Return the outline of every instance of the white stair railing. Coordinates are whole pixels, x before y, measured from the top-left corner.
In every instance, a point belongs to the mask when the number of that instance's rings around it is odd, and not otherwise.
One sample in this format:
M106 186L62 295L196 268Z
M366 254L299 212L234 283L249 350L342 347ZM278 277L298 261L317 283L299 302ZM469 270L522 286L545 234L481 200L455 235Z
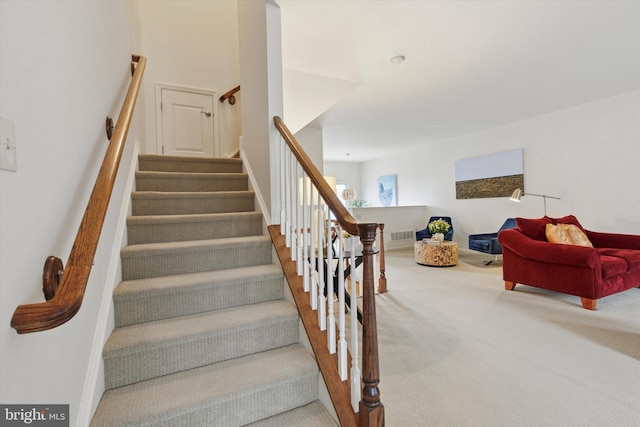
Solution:
M319 330L326 331L327 343L326 351L337 356L337 375L350 391L352 410L359 415L359 426L384 426L384 408L380 400L379 383L379 369L375 307L374 274L374 244L378 224L359 224L341 203L332 189L286 127L280 118L275 117L274 122L282 137L277 148L281 165L279 178L280 198L280 230L302 283L303 291L308 294L310 308L317 312ZM356 267L362 262L362 315L359 320L358 299L356 283ZM351 236L347 239L343 239L343 231ZM345 262L350 267L345 270Z
M358 412L360 399L359 323L357 314L356 269L357 244L355 238L349 238L350 247L346 247L343 238L343 228L336 220L324 199L283 142L281 149L285 154L286 167L282 168L281 179L287 192L283 199L281 233L285 235L292 257L296 264L297 274L301 276L304 289L309 295L309 303L313 310L317 310L320 329L327 331L327 344L330 354L337 354L339 376L342 381L346 381L351 376L351 399L354 412ZM348 276L355 279L350 281L351 288L347 289L348 283L344 268L345 260L349 263ZM352 355L350 373L348 367L348 352ZM345 303L349 292L351 308ZM351 319L347 323L347 310ZM346 341L349 335L351 344Z

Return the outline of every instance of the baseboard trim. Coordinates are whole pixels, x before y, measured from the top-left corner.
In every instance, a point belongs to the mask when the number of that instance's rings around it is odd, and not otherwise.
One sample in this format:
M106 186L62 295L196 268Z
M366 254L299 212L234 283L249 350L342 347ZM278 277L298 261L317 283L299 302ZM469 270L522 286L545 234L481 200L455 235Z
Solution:
M267 206L256 182L250 163L247 158L244 150L241 145L240 150L240 157L243 161L243 165L248 175L251 188L255 193L255 196L259 206L265 222L265 226L268 226L272 224L271 219L270 212L267 208Z
M126 239L126 219L130 212L131 196L135 183L135 173L138 168L138 157L140 149L140 145L137 140L134 145L126 182L120 206L121 206L116 229L116 237L113 243L110 260L104 287L88 364L76 423L76 427L85 427L89 425L96 409L105 390L103 358L102 351L107 338L115 327L113 313L113 291L121 279L120 251Z

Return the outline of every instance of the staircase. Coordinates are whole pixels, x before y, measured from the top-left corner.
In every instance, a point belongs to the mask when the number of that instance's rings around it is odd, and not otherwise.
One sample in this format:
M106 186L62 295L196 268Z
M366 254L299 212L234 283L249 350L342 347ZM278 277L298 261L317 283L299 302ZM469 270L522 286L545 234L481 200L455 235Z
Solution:
M318 369L315 359L299 342L298 312L284 297L284 281L281 267L272 263L272 245L269 237L263 235L262 214L255 212L254 193L248 190L248 178L239 159L211 159L141 155L136 176L136 190L132 195L132 215L128 220L128 246L121 250L122 281L114 292L115 329L104 346L105 392L91 422L91 427L140 426L336 426L335 422L318 400Z

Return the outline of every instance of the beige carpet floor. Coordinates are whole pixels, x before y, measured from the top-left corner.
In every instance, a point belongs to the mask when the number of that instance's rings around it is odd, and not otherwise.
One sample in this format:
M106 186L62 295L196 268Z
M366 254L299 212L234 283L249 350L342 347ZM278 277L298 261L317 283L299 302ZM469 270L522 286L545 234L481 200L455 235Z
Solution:
M392 427L428 426L517 427L561 426L565 427L640 426L640 288L599 300L598 311L588 311L581 307L579 298L520 285L513 291L504 291L501 263L485 267L483 254L461 253L458 266L442 268L421 266L414 262L412 249L387 251L386 261L389 292L376 297L381 378L380 389L386 415L386 425Z

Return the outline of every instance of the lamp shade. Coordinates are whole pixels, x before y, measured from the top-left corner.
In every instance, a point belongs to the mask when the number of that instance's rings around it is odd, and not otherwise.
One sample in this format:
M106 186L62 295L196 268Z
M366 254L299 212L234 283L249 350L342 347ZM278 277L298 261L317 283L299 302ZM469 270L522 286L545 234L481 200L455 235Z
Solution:
M357 194L355 190L351 188L347 188L343 190L341 195L343 200L347 201L351 201L355 199Z
M521 199L523 195L522 190L518 188L518 189L515 190L510 198L511 201L520 202Z
M335 193L337 189L337 182L336 177L332 176L322 176L329 185L333 191Z
M306 194L306 199L304 200L307 205L311 203L311 198L312 196L314 201L317 200L318 192L315 187L311 186L311 181L309 177L300 178L299 188L300 200L301 205L303 201L303 194L307 193ZM336 177L330 176L322 176L335 194L336 191L337 182ZM306 186L306 190L307 191L303 190L303 186Z

